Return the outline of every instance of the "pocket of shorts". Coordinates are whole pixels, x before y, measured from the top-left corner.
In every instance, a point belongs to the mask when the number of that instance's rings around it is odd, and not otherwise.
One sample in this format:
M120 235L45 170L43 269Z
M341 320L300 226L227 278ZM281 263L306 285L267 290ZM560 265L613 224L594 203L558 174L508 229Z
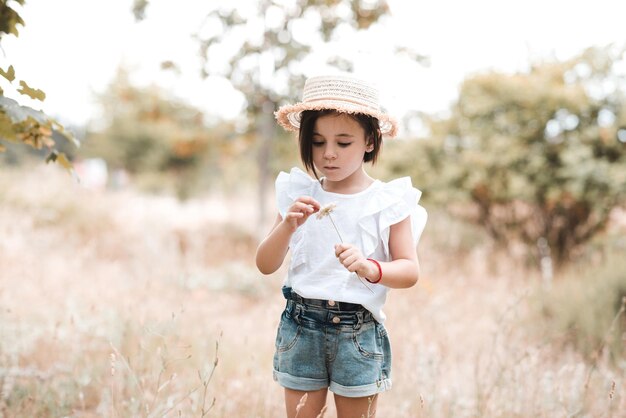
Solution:
M301 328L286 311L282 315L277 334L276 343L276 349L280 352L285 352L293 348L297 342L301 332Z
M375 326L367 327L362 327L353 333L353 341L356 348L361 355L367 358L378 360L383 360L384 356L383 354L382 339L378 324L373 325Z

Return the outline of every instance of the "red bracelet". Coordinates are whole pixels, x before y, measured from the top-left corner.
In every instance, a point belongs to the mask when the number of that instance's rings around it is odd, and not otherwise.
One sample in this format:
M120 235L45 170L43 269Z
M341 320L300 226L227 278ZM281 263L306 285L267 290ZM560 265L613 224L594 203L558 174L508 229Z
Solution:
M373 281L366 277L365 278L367 281L373 284L379 283L382 279L383 273L382 274L382 269L378 261L368 258L367 260L372 262L377 266L379 274L379 278L377 280Z

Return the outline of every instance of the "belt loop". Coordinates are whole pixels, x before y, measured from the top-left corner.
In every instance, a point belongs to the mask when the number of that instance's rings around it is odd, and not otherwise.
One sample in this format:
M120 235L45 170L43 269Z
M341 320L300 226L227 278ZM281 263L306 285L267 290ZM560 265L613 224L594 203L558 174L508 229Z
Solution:
M360 329L361 326L363 322L363 313L362 311L358 311L357 310L356 315L357 320L354 326L355 331L356 330Z
M302 312L303 308L303 306L299 303L295 303L295 309L292 315L292 319L299 325L301 324L300 321L300 316Z

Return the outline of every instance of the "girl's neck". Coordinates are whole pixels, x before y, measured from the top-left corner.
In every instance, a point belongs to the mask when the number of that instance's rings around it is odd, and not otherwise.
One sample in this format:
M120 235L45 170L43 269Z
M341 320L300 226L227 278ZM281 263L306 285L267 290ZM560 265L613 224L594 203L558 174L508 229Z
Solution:
M368 188L375 180L368 175L362 168L346 178L339 181L330 181L325 177L321 179L322 189L327 192L341 194L356 194Z

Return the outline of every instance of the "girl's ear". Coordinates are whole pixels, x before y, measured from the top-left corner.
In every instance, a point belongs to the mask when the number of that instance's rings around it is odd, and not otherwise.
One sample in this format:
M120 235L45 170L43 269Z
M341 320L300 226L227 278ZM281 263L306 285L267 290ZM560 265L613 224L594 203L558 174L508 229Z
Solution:
M367 140L366 151L368 153L373 151L374 149L373 139L372 136L369 136Z

